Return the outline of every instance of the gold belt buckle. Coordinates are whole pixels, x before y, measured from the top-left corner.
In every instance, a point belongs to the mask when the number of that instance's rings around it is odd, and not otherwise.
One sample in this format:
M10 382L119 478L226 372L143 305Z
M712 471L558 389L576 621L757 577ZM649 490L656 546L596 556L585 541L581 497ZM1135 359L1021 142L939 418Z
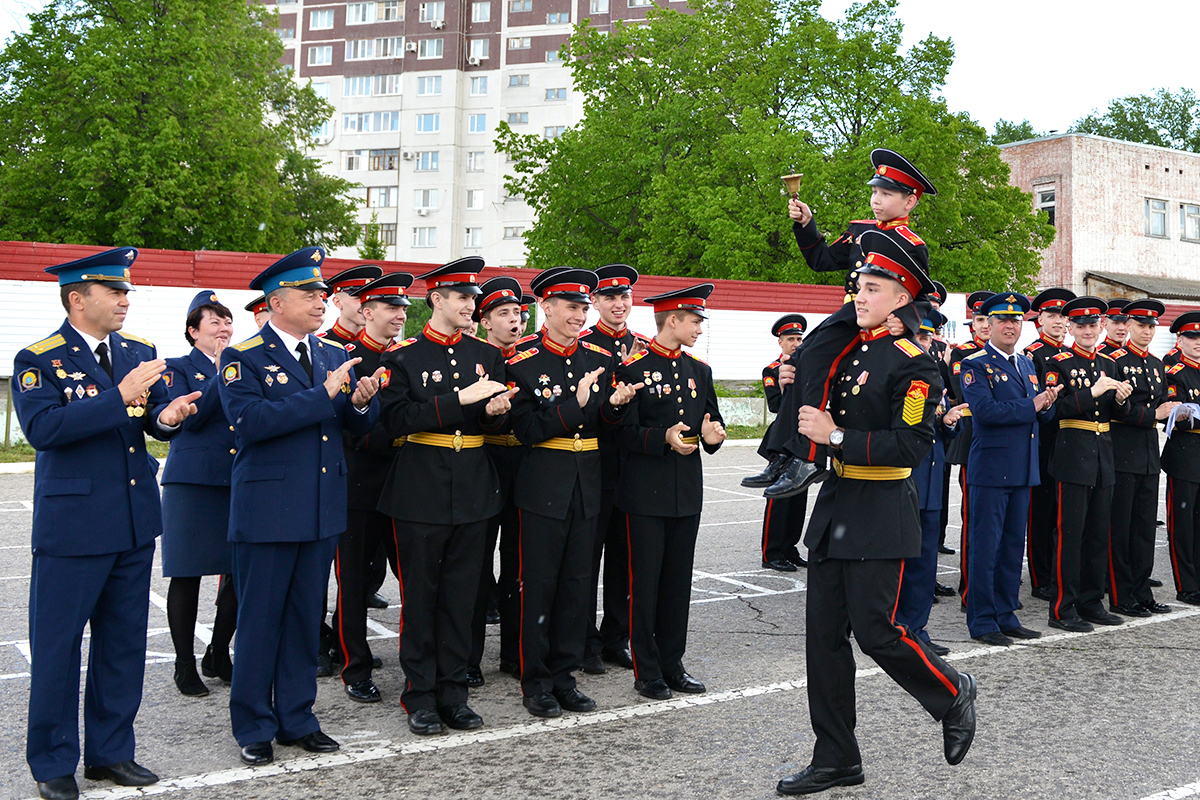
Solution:
M518 445L518 441L516 435L511 433L507 435L507 446L513 447Z
M463 447L464 443L464 439L460 432L456 432L456 433L453 437L452 442L454 450L459 453Z
M581 452L584 448L584 444L582 440L578 438L575 438L572 445L575 452Z

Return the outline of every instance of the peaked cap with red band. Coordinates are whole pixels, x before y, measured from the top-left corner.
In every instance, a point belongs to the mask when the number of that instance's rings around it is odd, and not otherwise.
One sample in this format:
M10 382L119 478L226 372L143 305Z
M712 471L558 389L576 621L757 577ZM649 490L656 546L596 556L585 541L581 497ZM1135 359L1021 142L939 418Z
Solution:
M785 315L776 320L771 329L771 334L777 337L792 334L803 334L807 328L807 319L802 315L797 313Z
M1127 316L1125 309L1132 301L1125 298L1115 298L1108 301L1107 308L1105 314L1108 319L1118 322L1122 322L1126 320Z
M936 290L933 282L910 255L898 243L885 233L875 230L868 230L861 235L860 244L864 257L862 266L858 268L858 275L873 274L897 280L914 299L923 298Z
M894 151L883 148L875 148L870 155L875 172L867 185L914 194L919 198L924 194L935 196L938 192L931 182L913 165L906 159Z
M516 279L505 276L499 276L488 280L481 285L481 297L477 304L472 318L477 322L481 319L482 315L501 305L508 303L515 303L521 306L522 290L519 283Z
M652 305L655 313L678 310L685 310L695 314L703 319L707 319L706 306L707 299L715 289L715 285L711 283L704 283L698 285L650 297L645 298L644 302Z
M245 305L244 309L249 312L255 314L269 310L265 295L261 295Z
M375 265L364 264L343 271L333 276L325 281L331 293L343 291L353 294L355 289L360 288L377 279L383 275L383 269Z
M1061 313L1061 309L1070 301L1076 298L1075 293L1068 289L1057 287L1052 287L1044 290L1036 295L1031 302L1031 308L1035 313L1045 311Z
M631 291L631 286L637 282L639 274L633 267L623 264L610 264L597 268L595 272L598 279L598 283L594 293L600 295L624 294Z
M1200 336L1200 311L1189 311L1182 314L1174 320L1170 328L1171 333L1186 335L1190 338L1195 338Z
M1062 308L1062 312L1069 320L1078 324L1090 324L1099 320L1100 316L1106 313L1108 305L1106 301L1095 297L1087 296L1081 296L1067 302Z
M1159 317L1166 312L1165 304L1158 300L1150 299L1144 299L1130 302L1124 308L1124 314L1136 321L1150 325L1157 325Z
M405 291L413 284L414 278L411 274L403 272L397 272L385 275L349 292L353 296L357 297L361 302L380 301L397 306L407 306L412 304Z
M477 256L468 256L448 263L417 277L425 282L427 292L439 288L452 289L464 294L477 295L482 292L478 284L478 273L484 268L484 260Z
M531 281L530 288L533 293L543 299L557 297L576 302L590 303L590 295L597 287L598 278L595 272L583 269L556 267L541 272Z

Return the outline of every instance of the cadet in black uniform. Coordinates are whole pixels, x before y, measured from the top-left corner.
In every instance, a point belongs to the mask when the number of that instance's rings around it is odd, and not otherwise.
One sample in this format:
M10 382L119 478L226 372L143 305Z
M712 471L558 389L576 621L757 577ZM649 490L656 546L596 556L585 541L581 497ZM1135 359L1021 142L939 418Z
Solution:
M1200 420L1179 416L1162 453L1162 465L1168 476L1167 503L1168 512L1167 525L1172 572L1179 601L1192 605L1200 605L1200 579L1197 560L1200 556L1200 441ZM1168 399L1184 403L1200 403L1200 312L1190 311L1181 315L1172 323L1171 332L1178 334L1178 363L1167 369Z
M1039 473L1042 477L1041 483L1032 487L1027 538L1027 554L1032 596L1048 601L1052 599L1054 578L1052 568L1057 502L1054 481L1050 478L1049 465L1058 429L1058 418L1056 416L1039 427ZM1072 291L1057 287L1044 290L1034 297L1031 304L1032 310L1038 312L1039 338L1025 348L1024 352L1034 363L1040 387L1048 387L1047 376L1050 359L1066 349L1065 340L1067 323L1062 311L1063 306L1077 296Z
M1111 356L1114 351L1124 348L1128 334L1128 325L1129 317L1125 309L1132 302L1128 299L1120 298L1107 300L1107 309L1102 319L1105 337L1102 343L1097 347L1097 351Z
M558 717L564 708L575 713L595 710L595 702L578 690L572 672L582 665L589 608L588 584L601 499L601 462L598 436L603 426L619 424L625 405L639 386L612 385L615 361L610 350L576 339L586 320L590 293L596 289L596 273L572 268L534 277L530 287L541 299L547 328L538 345L508 359L508 378L517 390L511 415L517 437L530 446L515 482L515 501L519 509L520 611L520 666L524 707L535 717Z
M376 510L396 448L403 446L404 439L390 436L382 424L377 422L365 436L345 435L344 447L347 466L348 510L347 526L338 543L334 565L338 588L337 604L333 620L338 647L344 659L341 675L347 695L356 702L377 703L381 697L372 679L373 657L367 642L365 591L365 563L382 547L389 562L396 568L395 537L390 517ZM357 369L363 374L373 374L379 367L384 352L403 331L410 302L405 292L414 280L411 274L399 272L385 275L349 292L359 302L365 325L355 340L344 346L348 354L361 359Z
M1106 611L1103 605L1104 585L1114 478L1113 447L1110 426L1114 410L1121 414L1133 389L1129 383L1115 380L1116 364L1110 357L1095 351L1100 332L1100 318L1106 307L1105 301L1086 296L1073 299L1062 308L1074 340L1071 348L1050 359L1046 385L1063 387L1056 406L1059 428L1050 464L1050 474L1055 480L1058 507L1055 515L1057 531L1053 568L1057 581L1049 613L1049 626L1071 631L1091 631L1092 624L1119 625L1123 619Z
M810 766L776 785L780 794L805 794L865 781L855 734L854 655L849 636L851 629L862 650L943 724L944 755L952 765L964 758L975 734L975 679L950 667L903 627L893 623L904 559L920 555L921 535L917 490L911 474L932 447L936 408L942 398L938 367L911 339L892 336L883 324L888 315L933 287L929 279L909 255L883 235L869 232L863 236L864 265L859 269L859 290L853 306L860 331L856 346L841 362L833 378L830 409L802 408L799 429L813 441L831 447L835 477L826 480L817 498L805 540L810 554L806 625L806 660L810 714L816 741Z
M266 299L265 295L260 295L244 306L244 310L252 313L255 325L260 330L270 318L270 309Z
M593 615L588 618L588 631L584 654L583 671L590 674L603 674L606 661L632 670L629 642L627 547L623 514L614 511L613 496L619 475L620 459L615 429L607 428L600 431L601 479L601 509L598 521L591 581L591 610L597 607L600 570L603 560L604 576L603 618L598 628ZM610 351L619 361L645 348L651 338L633 332L627 325L633 304L633 288L639 276L635 268L622 264L610 264L596 269L597 287L592 294L592 303L600 317L595 326L580 332L579 339Z
M938 554L954 555L956 551L945 544L948 522L948 510L950 502L950 479L952 466L943 453L942 492L939 525ZM951 345L944 339L944 328L939 327L935 333L928 352L938 360L940 373L942 377L944 390L951 385L949 362ZM928 294L928 300L935 310L940 311L948 296L947 288L941 282L933 281L935 291ZM954 589L935 580L935 595L951 597L956 593ZM943 313L943 318L948 320Z
M355 295L355 290L382 276L383 271L380 267L372 265L361 265L342 271L328 280L329 291L328 296L339 311L339 316L331 327L317 335L343 345L347 344L355 340L362 329L365 321L361 313L359 300Z
M645 299L653 305L658 332L647 350L625 358L617 372L617 383L645 384L629 405L619 439L624 458L615 496L616 507L625 512L630 574L630 642L635 675L635 691L654 700L670 698L672 690L688 693L704 693L705 685L687 673L682 662L686 644L694 552L702 505L703 483L700 446L709 454L716 452L726 436L718 408L709 366L681 348L693 346L702 332L706 300L715 287L708 283Z
M767 500L763 519L761 543L762 566L780 571L793 572L808 564L796 548L802 535L807 502L807 488L799 494L783 498ZM801 345L807 326L807 319L802 314L787 314L776 320L770 332L777 338L781 353L780 358L763 368L762 375L765 401L769 411L778 414L781 402L780 368ZM759 448L759 454L768 458L767 443L770 434L769 429ZM770 427L781 424L792 425L792 420L782 420L777 416ZM786 458L781 453L775 458Z
M1109 581L1110 585L1110 610L1126 616L1147 617L1152 613L1167 613L1170 607L1155 601L1149 584L1154 558L1159 479L1161 469L1157 422L1166 419L1178 402L1167 400L1166 366L1147 350L1154 337L1158 318L1166 311L1163 302L1148 299L1129 303L1122 309L1128 318L1129 337L1125 347L1109 353L1116 363L1116 377L1129 382L1134 389L1124 406L1119 406L1111 431L1114 449L1115 480L1110 531Z
M470 651L470 627L483 558L487 521L502 509L498 475L484 448L484 435L504 430L511 394L503 385L504 363L499 349L462 332L471 328L482 258L467 256L423 275L432 315L421 334L394 345L380 362L387 370L380 417L390 437L408 437L393 460L378 508L394 519L402 603L399 658L407 680L401 698L410 730L419 735L442 733L445 727L473 730L484 722L467 704L466 669Z

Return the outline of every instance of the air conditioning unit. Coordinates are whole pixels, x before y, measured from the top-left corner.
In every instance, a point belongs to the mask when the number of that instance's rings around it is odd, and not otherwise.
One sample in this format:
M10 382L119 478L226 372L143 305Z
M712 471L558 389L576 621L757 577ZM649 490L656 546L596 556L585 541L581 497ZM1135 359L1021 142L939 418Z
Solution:
M439 30L444 29L445 25L444 21L440 20L432 20L431 23L431 28L435 30Z
M410 52L417 52L418 48L417 42L405 42L405 51Z
M403 160L410 161L414 159L416 154L412 151L405 150L401 152L401 156Z
M427 208L416 208L416 212L418 216L424 217L428 215L429 211Z
M467 59L467 63L471 66L479 66L481 62L480 57L472 56Z

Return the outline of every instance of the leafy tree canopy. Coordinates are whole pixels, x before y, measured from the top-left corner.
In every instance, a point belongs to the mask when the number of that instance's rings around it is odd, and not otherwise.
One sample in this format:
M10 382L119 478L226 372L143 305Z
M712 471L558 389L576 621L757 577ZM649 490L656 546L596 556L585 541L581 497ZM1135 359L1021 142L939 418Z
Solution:
M995 129L990 139L991 143L998 146L1004 144L1036 138L1047 135L1044 133L1035 131L1031 123L1027 120L1017 123L1002 119L998 119Z
M1102 114L1096 111L1076 122L1072 127L1073 131L1200 153L1200 103L1194 90L1185 88L1176 93L1161 87L1150 94L1121 98L1111 102L1108 109Z

